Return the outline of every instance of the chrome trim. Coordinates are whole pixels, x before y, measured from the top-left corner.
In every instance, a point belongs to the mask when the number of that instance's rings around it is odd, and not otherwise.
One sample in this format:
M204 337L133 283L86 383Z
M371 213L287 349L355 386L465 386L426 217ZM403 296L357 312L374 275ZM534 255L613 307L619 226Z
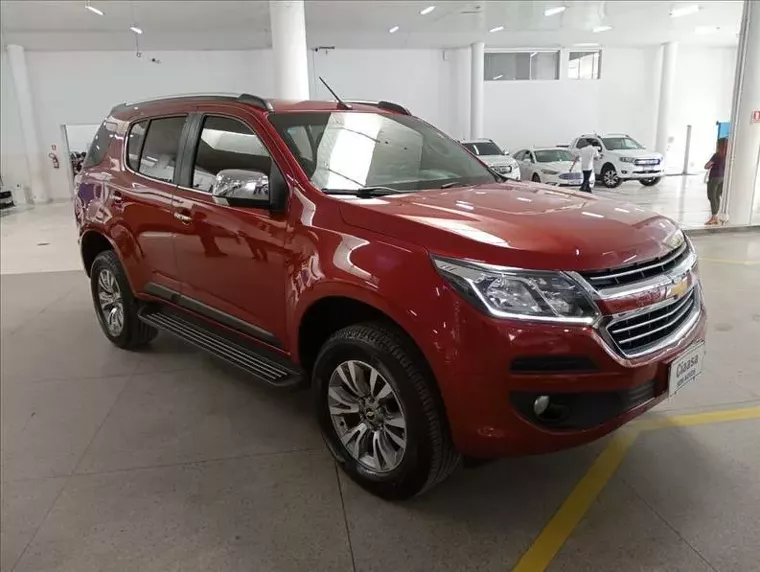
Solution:
M678 306L669 312L651 320L631 326L627 326L623 328L615 329L613 333L612 329L613 323L608 324L608 329L612 335L612 333L617 334L636 329L661 320L674 314L684 307L689 300L692 290L685 294L680 301L671 305ZM646 308L648 312L658 311L656 307L650 306ZM630 318L621 318L616 321L624 321Z
M606 274L602 276L592 277L586 278L589 282L613 279L634 274L656 268L667 264L682 255L684 251L688 248L684 242L682 245L674 250L665 258L649 265L631 270L616 273Z

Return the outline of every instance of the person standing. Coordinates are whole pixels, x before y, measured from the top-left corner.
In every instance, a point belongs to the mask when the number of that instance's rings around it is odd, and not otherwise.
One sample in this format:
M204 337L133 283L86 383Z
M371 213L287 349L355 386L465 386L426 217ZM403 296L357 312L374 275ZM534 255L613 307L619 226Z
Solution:
M727 152L728 138L721 138L717 140L716 151L705 165L705 169L709 170L707 181L707 193L710 204L711 212L711 218L704 224L709 225L716 225L720 223L718 216L723 189L723 185L725 169L725 163Z
M583 181L580 190L586 192L591 193L590 179L594 166L594 161L600 157L599 151L587 138L585 141L585 145L580 149L573 162L570 168L571 172L580 158L581 168L583 175Z

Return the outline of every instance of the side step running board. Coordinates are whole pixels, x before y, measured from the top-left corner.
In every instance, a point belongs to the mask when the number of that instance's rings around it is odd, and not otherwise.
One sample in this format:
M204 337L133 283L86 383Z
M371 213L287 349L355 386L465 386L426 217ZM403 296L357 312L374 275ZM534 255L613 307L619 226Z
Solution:
M293 364L286 363L284 359L272 355L241 337L223 330L194 317L161 305L146 305L141 308L138 315L142 321L158 329L171 333L192 344L240 368L263 382L279 387L292 387L301 383L304 377L303 372Z

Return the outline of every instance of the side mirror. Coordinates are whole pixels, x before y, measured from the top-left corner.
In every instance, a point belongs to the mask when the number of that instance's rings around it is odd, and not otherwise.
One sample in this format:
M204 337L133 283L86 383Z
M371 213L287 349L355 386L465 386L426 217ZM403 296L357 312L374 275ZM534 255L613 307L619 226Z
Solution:
M250 207L268 208L270 204L269 176L263 172L238 169L227 169L219 172L216 177L211 190L215 203L229 206Z

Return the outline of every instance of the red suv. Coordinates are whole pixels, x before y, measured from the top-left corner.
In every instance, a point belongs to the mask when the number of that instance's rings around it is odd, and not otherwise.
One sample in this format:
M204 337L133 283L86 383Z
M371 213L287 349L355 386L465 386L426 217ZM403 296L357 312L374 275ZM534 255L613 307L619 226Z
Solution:
M115 106L95 137L79 182L76 209L83 262L90 279L95 309L105 335L120 348L134 348L149 343L159 329L167 331L242 368L261 381L278 387L311 386L324 440L343 469L365 488L385 498L409 498L447 477L463 456L479 459L553 451L589 442L612 431L673 393L699 373L704 349L705 317L693 248L673 221L632 206L531 183L507 182L450 138L396 104L385 102L276 102L246 94L173 98Z

